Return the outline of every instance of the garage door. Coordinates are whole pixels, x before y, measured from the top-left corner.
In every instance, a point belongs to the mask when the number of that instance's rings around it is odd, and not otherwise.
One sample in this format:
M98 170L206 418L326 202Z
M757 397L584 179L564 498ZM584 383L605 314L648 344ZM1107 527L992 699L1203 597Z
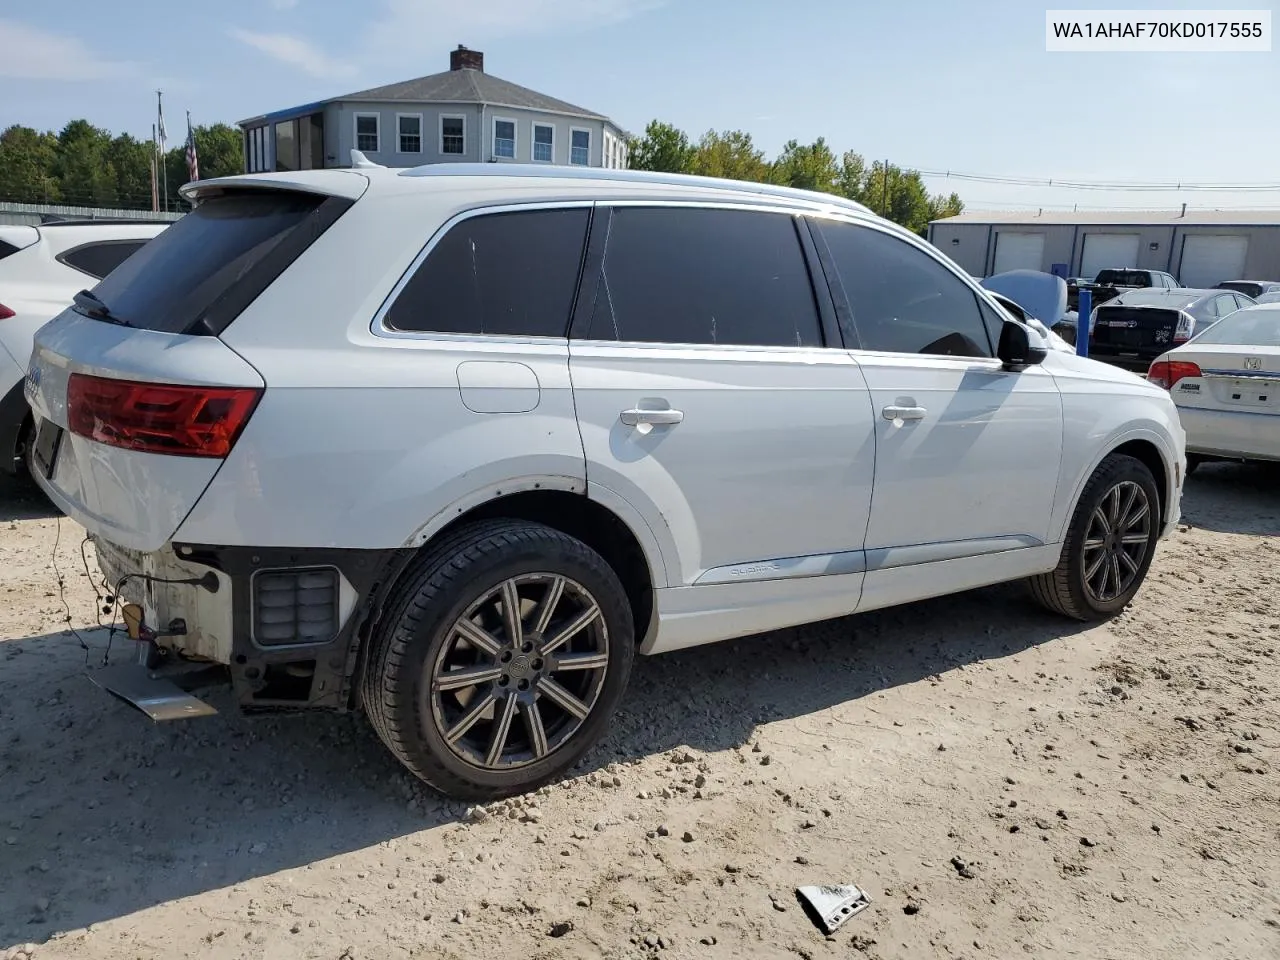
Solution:
M1140 238L1137 234L1086 234L1084 240L1080 276L1090 279L1095 278L1100 270L1111 268L1137 267Z
M1179 279L1187 287L1210 288L1225 280L1243 279L1248 244L1247 237L1226 235L1186 235L1184 239Z
M997 274L1016 269L1042 270L1045 236L1041 233L1001 232L997 233L995 260L993 274Z

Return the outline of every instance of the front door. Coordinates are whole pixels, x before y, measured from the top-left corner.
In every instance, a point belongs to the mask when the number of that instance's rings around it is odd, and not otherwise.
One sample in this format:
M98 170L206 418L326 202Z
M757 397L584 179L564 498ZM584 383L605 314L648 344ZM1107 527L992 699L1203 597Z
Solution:
M1000 319L952 269L923 247L872 226L828 220L815 220L842 285L859 343L854 353L866 379L876 420L875 487L866 540L868 605L912 598L901 593L905 580L898 575L882 578L893 588L878 600L873 585L876 572L994 555L1045 545L1059 474L1063 424L1060 394L1051 374L1037 366L1010 372L993 355ZM953 584L944 577L933 584L924 576L915 587L921 597Z
M641 513L660 538L675 546L665 565L669 587L749 590L760 581L810 584L815 577L843 575L844 613L856 607L874 464L874 425L865 381L855 360L839 345L830 346L801 241L804 225L786 213L707 206L620 205L597 209L590 246L599 266L588 268L570 340L570 369L591 487L618 496Z

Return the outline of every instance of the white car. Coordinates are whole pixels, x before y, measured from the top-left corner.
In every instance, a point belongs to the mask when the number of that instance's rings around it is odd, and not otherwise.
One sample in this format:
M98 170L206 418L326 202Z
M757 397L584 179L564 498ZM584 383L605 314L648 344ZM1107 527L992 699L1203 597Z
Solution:
M1147 379L1170 391L1185 429L1188 473L1206 460L1257 460L1280 461L1280 301L1247 307L1225 317L1186 344L1160 356L1151 365Z
M23 474L32 423L21 382L31 353L33 332L67 307L78 290L93 286L168 224L136 221L62 221L34 226L0 224L0 469L10 474Z
M38 334L27 383L40 426L33 455L48 496L92 533L109 594L123 599L131 632L176 659L225 664L244 708L363 710L388 747L412 773L455 797L486 798L530 789L562 774L600 737L623 693L633 658L1024 578L1050 609L1081 620L1113 616L1132 599L1180 509L1185 440L1169 393L1132 374L1055 350L995 306L980 286L921 239L838 197L764 185L630 171L448 163L397 171L355 158L353 168L207 180L182 188L196 208Z

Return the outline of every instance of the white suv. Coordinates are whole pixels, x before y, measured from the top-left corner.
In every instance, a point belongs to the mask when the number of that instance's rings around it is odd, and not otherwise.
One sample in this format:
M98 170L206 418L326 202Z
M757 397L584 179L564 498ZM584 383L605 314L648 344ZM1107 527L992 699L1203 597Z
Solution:
M37 225L0 225L0 470L12 474L24 474L27 449L31 434L31 417L21 386L35 330L65 309L79 289L91 287L169 224L113 220L109 221L62 221Z
M1025 577L1053 611L1087 620L1116 614L1138 591L1158 540L1179 518L1185 440L1168 393L1130 373L1046 348L957 267L915 236L840 198L761 185L613 170L450 164L395 171L358 162L351 169L233 177L184 187L197 208L38 334L27 383L40 426L34 453L44 490L92 534L110 594L131 603L133 633L182 658L225 663L242 707L364 710L388 747L415 775L455 797L484 798L525 790L563 774L601 734L623 694L634 653L653 654Z

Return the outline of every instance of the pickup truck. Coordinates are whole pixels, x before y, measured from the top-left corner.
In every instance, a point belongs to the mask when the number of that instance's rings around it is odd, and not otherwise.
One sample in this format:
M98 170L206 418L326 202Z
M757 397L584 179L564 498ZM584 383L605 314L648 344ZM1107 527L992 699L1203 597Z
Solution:
M1068 309L1078 312L1079 290L1086 289L1092 292L1092 304L1095 307L1127 290L1150 288L1165 289L1180 289L1183 285L1169 274L1159 271L1129 268L1102 269L1092 282L1068 283Z

